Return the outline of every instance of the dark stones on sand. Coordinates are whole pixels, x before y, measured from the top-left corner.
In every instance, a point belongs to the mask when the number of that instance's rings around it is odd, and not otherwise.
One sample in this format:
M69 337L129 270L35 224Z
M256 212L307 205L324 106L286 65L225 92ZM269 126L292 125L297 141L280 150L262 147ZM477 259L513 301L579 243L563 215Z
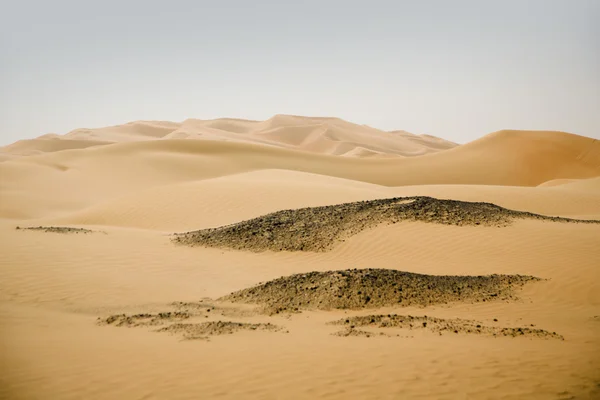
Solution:
M212 321L200 323L176 323L160 329L157 332L167 332L181 335L186 339L207 339L211 336L230 334L243 330L250 331L281 331L282 327L269 323L246 323L227 321Z
M106 318L99 318L98 321L100 325L111 325L121 327L132 327L149 326L162 325L168 322L189 319L190 313L176 311L174 312L162 312L155 314L148 313L132 314L134 315L120 314L112 315Z
M425 330L440 334L450 333L459 334L473 334L497 337L520 337L520 336L533 338L556 339L565 340L562 336L556 333L540 329L534 329L523 327L498 327L484 326L472 320L462 319L446 319L433 317L389 314L387 315L378 315L356 316L331 322L328 324L335 325L340 325L344 326L344 330L334 333L336 336L350 336L383 335L387 334L383 332L360 331L348 333L348 330L356 330L355 327L366 327L374 329L391 328L415 330Z
M424 306L454 302L479 302L485 300L511 300L516 298L515 291L527 283L540 280L534 277L518 275L460 276L444 276L428 275L385 269L356 269L348 270L303 273L279 278L259 285L232 293L219 299L236 303L245 303L263 305L265 313L295 312L308 309L349 309L376 308L386 306ZM397 287L402 287L402 291L398 291Z
M18 226L14 229L19 230L24 230L39 231L49 233L73 234L87 234L94 233L95 231L87 229L82 228L64 227L47 226L27 227L22 227Z
M225 248L258 252L265 251L305 251L318 252L330 250L336 243L367 229L383 224L393 224L403 221L415 221L460 226L483 226L504 227L509 225L516 219L533 219L558 222L600 223L600 221L579 220L547 216L511 210L489 203L435 199L430 197L417 196L363 201L327 206L280 211L226 226L177 234L172 239L174 243L186 245Z

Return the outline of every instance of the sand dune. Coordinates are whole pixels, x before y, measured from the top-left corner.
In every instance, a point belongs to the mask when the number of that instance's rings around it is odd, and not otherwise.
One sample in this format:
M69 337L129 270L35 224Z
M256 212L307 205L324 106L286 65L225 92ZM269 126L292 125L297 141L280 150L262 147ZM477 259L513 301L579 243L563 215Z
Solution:
M231 225L234 237L240 236L237 223L284 210L399 197L430 196L440 203L485 202L521 212L600 221L600 143L592 139L562 132L500 131L459 147L438 138L401 131L387 132L337 119L278 115L264 122L234 119L188 120L181 123L143 121L100 129L80 129L63 136L49 135L3 147L0 155L0 398L22 399L203 398L499 398L504 399L597 398L600 366L600 224L556 223L554 218L510 218L499 224L464 223L482 216L467 206L458 224L426 223L430 210L424 205L411 210L420 218L403 218L392 224L373 224L368 213L349 214L351 233L323 251L252 251L175 245L171 233ZM264 314L239 296L260 304L293 305L296 310ZM307 222L296 218L293 224L306 242L316 243ZM512 289L498 284L517 275L533 281ZM331 212L318 217L322 227L335 229ZM339 275L360 276L343 284L335 280ZM447 222L455 221L452 206L445 215ZM316 305L300 304L302 295ZM407 301L402 308L391 299ZM367 311L356 305L371 303Z
M508 208L553 216L600 219L600 193L596 191L557 190L553 188L492 186L450 185L410 186L392 188L326 176L283 170L263 170L211 179L162 185L102 201L89 201L90 206L54 214L40 204L43 199L35 198L36 203L21 204L21 210L30 207L33 211L49 212L36 219L31 224L70 225L89 225L116 226L157 230L167 232L178 232L195 229L215 227L252 218L282 209L330 205L347 202L399 196L421 195L468 201L488 201ZM67 191L61 200L66 202L70 195Z
M143 190L96 204L78 211L57 217L41 219L45 223L54 224L97 225L106 225L159 230L169 232L188 230L200 227L218 226L222 220L231 223L290 207L298 208L308 205L314 206L338 203L355 200L372 199L385 196L386 188L375 185L319 175L289 171L273 170L263 170L211 179L163 185Z
M157 139L162 138L168 135L179 127L178 123L159 121L136 121L121 125L96 129L77 129L66 134L66 135L57 137L69 140L94 140L97 138L112 142L120 142Z
M72 149L84 149L90 147L110 144L113 143L109 141L89 140L82 140L72 139L66 140L56 137L50 138L42 138L19 141L13 144L4 147L0 150L7 156L26 156Z
M536 186L555 179L582 179L600 176L600 145L592 139L559 132L525 132L501 131L487 136L477 141L445 151L418 157L385 159L377 158L352 158L308 153L278 147L236 142L188 140L155 140L137 141L61 151L13 159L0 164L0 173L4 178L0 185L4 200L1 205L0 216L6 218L38 218L64 215L111 200L167 185L189 183L236 174L273 169L304 172L385 186L429 185L452 184L518 186ZM61 191L53 190L60 185Z
M252 121L227 118L212 120L189 119L181 123L161 121L138 121L111 127L91 129L77 129L64 135L49 134L33 140L24 140L0 149L0 154L26 155L123 142L165 139L190 139L239 142L260 144L324 154L344 155L353 157L370 156L374 154L382 154L389 157L398 156L414 156L453 148L456 144L436 137L424 135L418 136L402 131L387 132L366 126L354 124L337 118L308 117L277 115L265 121Z
M578 191L583 193L596 192L600 192L600 177L597 178L581 179L575 179L565 180L557 184L550 185L555 188L559 189ZM556 182L555 180L550 182Z

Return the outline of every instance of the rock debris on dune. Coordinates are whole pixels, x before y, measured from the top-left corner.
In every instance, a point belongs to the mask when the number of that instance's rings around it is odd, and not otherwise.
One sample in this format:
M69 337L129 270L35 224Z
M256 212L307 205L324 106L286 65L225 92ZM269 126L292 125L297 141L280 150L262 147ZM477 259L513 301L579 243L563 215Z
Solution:
M82 228L64 227L48 226L26 227L22 227L18 226L17 225L16 230L27 230L40 231L48 233L77 234L81 233L84 234L95 233L96 231L91 230Z
M216 321L194 322L194 318L203 317L207 317L204 313L197 310L194 312L184 312L180 311L152 313L144 313L128 315L126 314L118 314L103 318L97 320L98 325L109 325L117 327L126 327L130 328L145 327L152 327L163 326L154 332L167 332L180 335L187 339L207 339L211 336L229 334L244 330L251 331L283 331L282 327L269 323L246 323L231 321ZM191 322L181 322L185 320ZM207 313L210 308L206 309Z
M130 327L151 326L162 325L170 322L182 320L190 318L190 314L186 312L161 312L156 314L144 313L131 315L121 314L112 315L106 318L99 318L97 322L101 325L111 325L121 327Z
M328 206L303 208L294 210L283 210L238 223L221 227L176 234L172 241L178 244L193 246L202 246L259 252L264 251L310 251L317 252L331 250L337 242L380 224L393 224L404 221L417 221L459 226L481 226L504 227L509 225L516 219L532 219L557 222L588 223L600 223L594 220L579 220L557 217L552 217L507 209L490 203L447 200L418 196L420 197L405 197L354 202Z
M332 309L349 309L376 308L386 306L424 306L454 302L482 302L496 300L511 300L516 298L514 291L528 282L540 280L535 277L520 275L456 276L442 276L428 275L385 269L355 269L349 270L304 273L283 277L249 288L232 293L219 299L226 301L262 305L266 313L292 312L315 309L325 310Z
M272 331L274 332L281 331L282 327L269 323L245 323L225 321L211 321L200 323L178 323L159 329L158 332L167 332L181 335L186 339L207 339L211 336L230 334L241 331Z
M375 336L377 335L386 336L390 335L383 332L369 332L357 329L355 327L386 328L415 329L422 329L441 334L473 334L499 337L503 336L512 337L526 337L560 339L565 340L562 336L554 332L528 327L504 327L486 326L476 321L463 319L445 319L433 317L389 314L387 315L377 315L357 316L346 318L331 322L332 325L343 325L344 329L333 334L339 336Z

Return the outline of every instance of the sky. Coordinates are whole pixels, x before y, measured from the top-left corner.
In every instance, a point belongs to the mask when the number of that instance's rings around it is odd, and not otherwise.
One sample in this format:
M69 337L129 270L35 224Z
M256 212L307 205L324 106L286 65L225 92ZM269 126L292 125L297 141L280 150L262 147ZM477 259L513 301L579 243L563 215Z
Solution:
M400 129L419 134L432 134L461 144L501 129L561 130L600 139L600 0L474 0L368 1L338 0L268 1L259 0L167 1L88 0L0 1L0 145L49 133L66 133L74 129L109 126L136 120L182 121L188 118L206 119L232 117L262 120L277 114L332 116L386 130Z

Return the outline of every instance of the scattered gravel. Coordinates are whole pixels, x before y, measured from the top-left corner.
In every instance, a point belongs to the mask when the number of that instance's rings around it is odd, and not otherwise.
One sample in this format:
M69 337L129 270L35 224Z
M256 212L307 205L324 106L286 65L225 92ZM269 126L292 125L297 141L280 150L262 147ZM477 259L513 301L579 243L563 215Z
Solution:
M230 334L243 330L250 331L281 331L282 327L269 323L246 323L223 321L211 321L200 323L178 323L159 329L158 332L167 332L181 335L186 339L201 339L205 340L212 336Z
M250 305L242 307L239 305L224 304L217 302L207 298L196 302L174 302L169 305L179 311L196 315L207 317L208 313L216 314L230 318L242 318L256 316L258 313L255 306L250 306Z
M101 325L111 325L121 327L133 327L150 326L163 325L169 322L184 320L189 318L190 314L186 312L162 312L155 314L145 313L130 315L122 314L112 315L106 318L98 318L98 323Z
M22 227L18 226L14 229L19 230L29 230L40 231L48 233L74 234L87 234L99 232L91 230L82 228L62 227L46 226L30 227Z
M506 227L516 219L532 219L568 223L600 223L595 220L579 220L541 215L511 210L490 203L447 200L418 196L364 201L327 206L280 211L249 220L221 227L176 234L172 240L176 244L236 249L258 252L265 251L310 251L317 252L328 251L339 241L380 224L393 224L403 221L416 221L461 226L481 226Z
M283 331L282 327L269 323L245 323L229 321L207 321L199 322L199 319L209 318L211 310L217 311L228 310L228 307L220 308L206 303L204 299L197 303L177 302L170 304L178 309L183 309L187 311L172 311L155 313L125 314L117 314L97 319L97 324L128 328L151 327L162 326L154 332L167 332L179 335L186 339L207 339L211 336L229 334L244 330L251 331ZM238 314L243 315L243 311Z
M419 274L387 269L354 269L348 270L304 273L283 277L249 288L234 292L218 300L238 303L257 304L263 306L263 312L270 314L316 309L321 310L375 308L386 306L424 306L454 302L482 302L498 300L516 300L515 291L528 282L541 280L535 277L520 275L456 276L440 276Z
M486 326L479 322L473 320L457 319L446 319L424 316L418 316L389 314L387 315L377 315L357 316L346 318L331 322L332 325L343 325L344 329L333 334L339 336L367 336L380 335L391 336L382 332L367 332L356 329L356 327L384 328L417 329L426 330L440 334L472 334L499 337L527 337L565 340L563 337L555 332L551 332L541 329L534 329L527 327L504 327Z

